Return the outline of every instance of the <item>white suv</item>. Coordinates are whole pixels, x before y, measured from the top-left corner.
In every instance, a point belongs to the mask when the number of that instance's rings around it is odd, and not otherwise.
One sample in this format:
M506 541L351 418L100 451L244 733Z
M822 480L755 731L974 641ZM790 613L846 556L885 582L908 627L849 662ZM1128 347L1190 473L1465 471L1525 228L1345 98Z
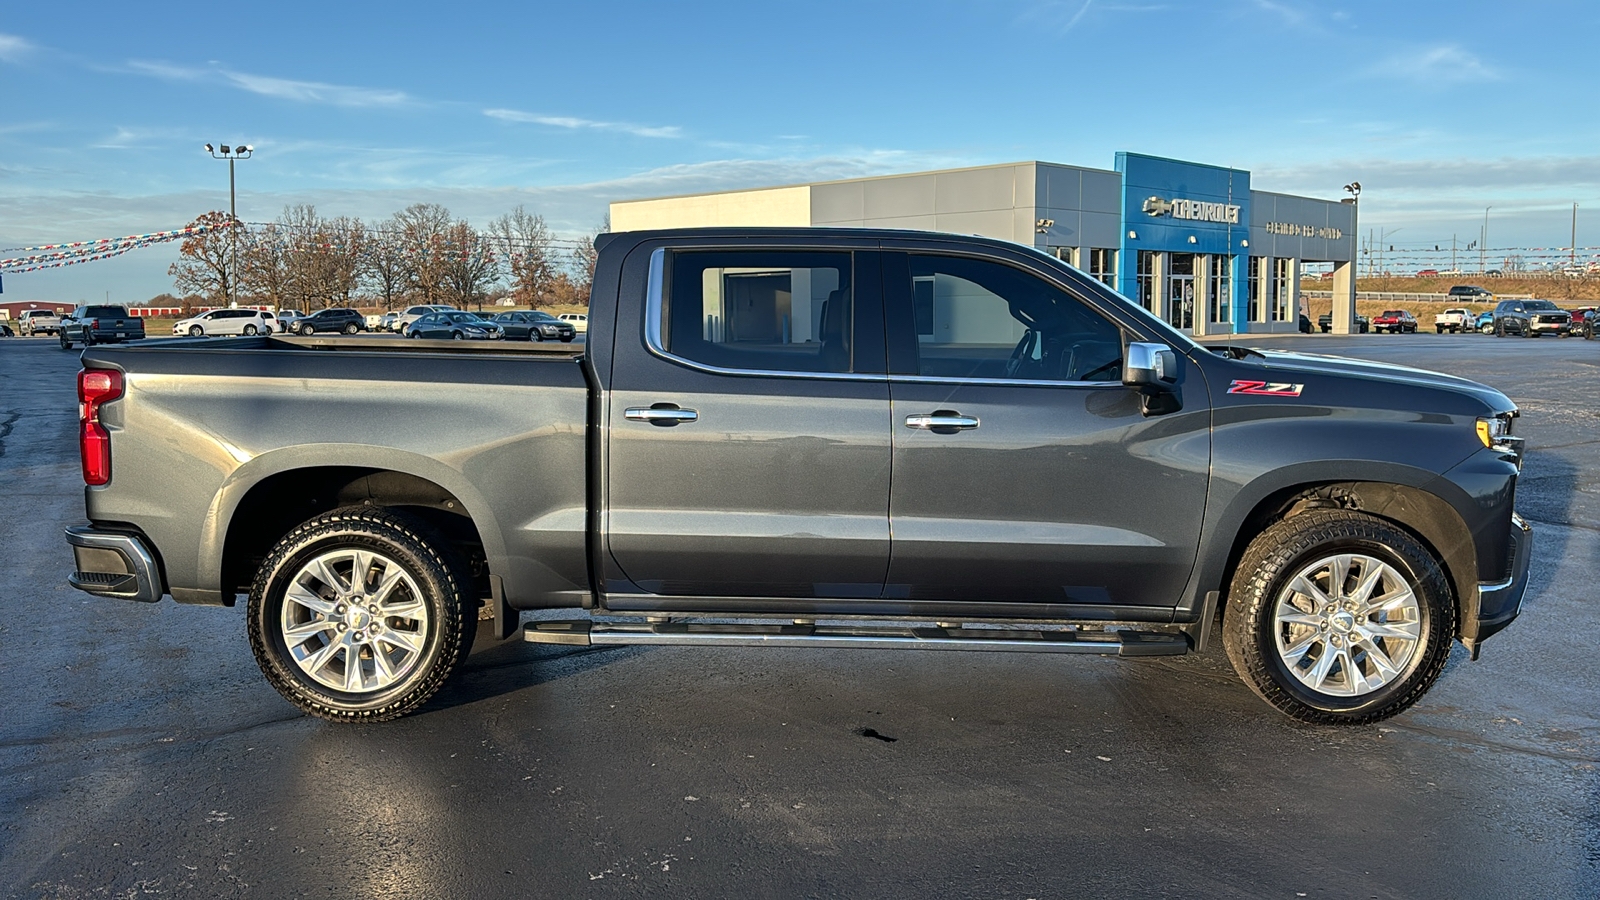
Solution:
M557 316L558 319L571 323L577 333L587 333L587 314L565 313Z
M423 316L436 312L456 311L454 307L447 305L415 305L405 309L403 313L393 319L390 326L393 330L403 335L408 334L409 326Z

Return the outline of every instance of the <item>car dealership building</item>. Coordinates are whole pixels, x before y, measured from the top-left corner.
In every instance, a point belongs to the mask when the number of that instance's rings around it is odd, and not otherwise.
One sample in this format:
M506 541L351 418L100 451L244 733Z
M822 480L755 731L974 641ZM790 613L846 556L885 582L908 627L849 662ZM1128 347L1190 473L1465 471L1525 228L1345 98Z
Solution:
M1332 264L1334 331L1348 333L1354 320L1356 206L1351 203L1253 190L1250 172L1119 151L1112 171L1036 161L788 186L616 202L610 205L612 230L731 226L830 226L900 228L983 235L1027 244L1076 265L1181 329L1196 335L1296 331L1301 307L1298 275L1304 263Z

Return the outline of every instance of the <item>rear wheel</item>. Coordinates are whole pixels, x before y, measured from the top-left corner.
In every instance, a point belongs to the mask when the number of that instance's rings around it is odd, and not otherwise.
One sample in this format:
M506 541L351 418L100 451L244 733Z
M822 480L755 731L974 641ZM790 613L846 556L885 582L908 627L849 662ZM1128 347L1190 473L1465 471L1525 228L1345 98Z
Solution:
M1352 510L1314 510L1275 523L1250 543L1235 572L1223 628L1224 645L1236 670L1257 695L1293 718L1319 724L1355 724L1385 719L1411 706L1434 684L1449 654L1455 616L1450 590L1441 566L1425 546L1393 523Z
M355 335L359 330L358 326L352 322L343 327L343 332L348 335Z
M64 331L59 333L59 341L62 350L68 350L72 349L72 342L68 337Z
M415 518L381 509L350 506L310 519L281 540L263 562L249 596L248 627L252 649L267 680L289 701L307 713L336 721L382 721L406 715L426 701L460 666L470 650L476 624L471 584L464 564L444 540Z

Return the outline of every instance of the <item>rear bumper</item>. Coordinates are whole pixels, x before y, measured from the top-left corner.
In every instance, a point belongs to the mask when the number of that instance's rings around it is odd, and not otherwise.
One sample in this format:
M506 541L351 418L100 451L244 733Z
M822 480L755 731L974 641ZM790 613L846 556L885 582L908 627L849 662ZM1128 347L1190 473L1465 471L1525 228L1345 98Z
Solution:
M157 602L165 593L156 559L139 536L120 532L101 531L88 526L74 526L65 530L66 538L74 550L76 569L68 578L70 586L97 596L148 602Z

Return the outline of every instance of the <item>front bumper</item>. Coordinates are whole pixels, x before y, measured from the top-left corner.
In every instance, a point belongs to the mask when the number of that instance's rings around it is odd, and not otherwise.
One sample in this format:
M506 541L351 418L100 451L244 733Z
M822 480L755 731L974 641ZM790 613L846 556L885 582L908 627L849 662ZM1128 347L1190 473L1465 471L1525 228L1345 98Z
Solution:
M1567 322L1544 322L1536 321L1529 324L1530 330L1535 333L1561 334L1566 332L1571 324Z
M87 526L74 526L66 529L66 538L74 550L76 569L68 578L70 586L97 596L148 602L157 602L165 592L159 569L154 557L139 536L127 533L103 531Z
M1464 641L1473 657L1477 657L1482 642L1505 628L1517 617L1528 583L1532 544L1531 526L1517 514L1513 513L1510 540L1510 550L1507 569L1507 578L1494 582L1483 582L1478 585L1476 633L1472 639Z

